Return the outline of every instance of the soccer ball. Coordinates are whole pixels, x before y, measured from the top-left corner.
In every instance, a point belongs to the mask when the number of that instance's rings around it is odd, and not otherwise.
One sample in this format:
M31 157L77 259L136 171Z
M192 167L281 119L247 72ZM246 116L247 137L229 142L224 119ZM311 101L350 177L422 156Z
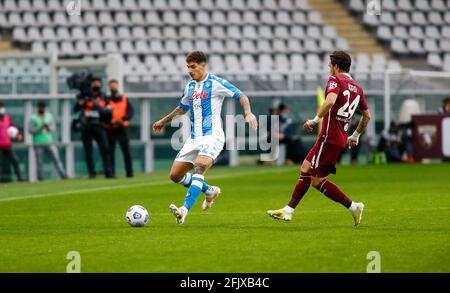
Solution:
M130 226L135 227L143 227L149 220L149 214L147 210L142 206L138 205L134 205L127 210L126 217L127 222Z
M13 139L14 139L18 136L19 132L18 128L14 127L15 126L10 126L7 130L8 136Z

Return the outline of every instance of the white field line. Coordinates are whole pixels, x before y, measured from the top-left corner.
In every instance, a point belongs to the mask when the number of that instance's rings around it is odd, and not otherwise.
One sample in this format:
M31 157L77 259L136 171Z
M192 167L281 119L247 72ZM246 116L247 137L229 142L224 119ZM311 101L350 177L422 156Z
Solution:
M25 196L10 197L0 198L0 202L6 202L20 200L43 198L57 196L71 195L73 194L88 193L100 191L107 191L119 189L133 188L137 187L146 186L155 186L173 184L168 178L167 180L154 182L147 182L131 184L126 184L111 186L105 186L101 187L91 188L72 190L61 192L49 193L37 194ZM289 169L281 170L267 170L235 173L223 175L208 176L208 179L219 179L236 177L254 175L270 173L277 172L282 172L293 171Z

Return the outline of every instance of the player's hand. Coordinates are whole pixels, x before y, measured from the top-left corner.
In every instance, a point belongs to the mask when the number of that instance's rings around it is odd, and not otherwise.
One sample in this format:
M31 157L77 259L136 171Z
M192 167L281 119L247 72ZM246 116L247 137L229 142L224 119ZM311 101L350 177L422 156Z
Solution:
M165 125L166 124L162 121L160 120L154 123L152 128L155 133L161 133L161 132L163 129Z
M307 120L304 124L303 126L305 131L309 133L311 133L316 125L318 124L312 120Z
M248 123L251 128L256 130L258 126L258 123L256 118L254 114L252 113L248 113L245 117L246 122Z
M20 141L19 142L23 140L23 134L20 132L19 132L16 139L18 140L16 141Z
M358 145L359 141L359 137L361 135L355 132L350 136L348 137L347 142L348 148L350 149Z

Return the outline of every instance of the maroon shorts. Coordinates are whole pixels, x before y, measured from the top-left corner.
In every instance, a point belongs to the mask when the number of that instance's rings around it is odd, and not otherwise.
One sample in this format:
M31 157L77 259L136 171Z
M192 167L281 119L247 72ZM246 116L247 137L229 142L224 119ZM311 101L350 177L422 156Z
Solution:
M344 148L333 144L325 143L322 141L317 141L316 143L309 152L305 159L311 163L312 176L321 178L325 177L331 173L334 174L337 172L335 166L340 155Z

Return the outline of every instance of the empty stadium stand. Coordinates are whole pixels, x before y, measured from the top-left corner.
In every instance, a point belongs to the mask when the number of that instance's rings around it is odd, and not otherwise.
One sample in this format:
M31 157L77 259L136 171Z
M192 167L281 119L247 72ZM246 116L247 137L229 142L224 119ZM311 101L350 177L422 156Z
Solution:
M425 58L430 66L450 72L450 0L436 0L385 0L381 1L381 6L382 10L380 15L371 15L366 13L366 8L363 0L350 0L348 1L340 1L348 4L349 9L358 15L367 28L373 31L374 35L383 43L395 54L399 56L408 56L413 55Z
M211 71L221 74L238 74L235 78L241 78L245 74L270 74L270 78L280 78L272 73L296 73L304 80L314 80L320 74L327 72L327 53L337 48L353 51L348 41L337 33L335 27L327 24L317 10L306 0L82 0L81 16L66 14L66 0L1 0L0 5L0 32L10 35L13 46L38 53L56 51L60 58L77 58L92 59L108 53L121 53L125 61L125 75L130 83L152 80L163 72L175 81L185 70L184 58L186 53L194 49L204 50L210 54ZM382 51L357 55L353 69L362 80L381 78L384 70L388 68L398 68L400 64L394 60L388 61ZM11 64L2 69L7 72L24 74L28 71ZM434 39L440 46L443 41Z

